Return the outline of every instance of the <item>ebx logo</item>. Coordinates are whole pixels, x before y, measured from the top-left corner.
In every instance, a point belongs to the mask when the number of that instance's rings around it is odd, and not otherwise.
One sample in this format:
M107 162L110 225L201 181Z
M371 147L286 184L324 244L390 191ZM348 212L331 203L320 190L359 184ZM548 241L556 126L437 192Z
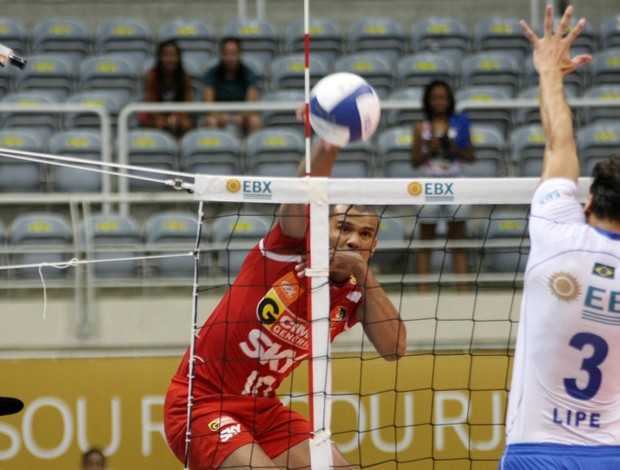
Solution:
M424 194L424 201L434 201L449 202L454 201L453 183L437 181L422 183L415 181L408 184L408 192L413 196L418 196Z
M236 179L229 179L226 184L226 188L229 192L234 193L241 191L244 199L261 200L272 200L271 181L261 180L246 180L242 182Z

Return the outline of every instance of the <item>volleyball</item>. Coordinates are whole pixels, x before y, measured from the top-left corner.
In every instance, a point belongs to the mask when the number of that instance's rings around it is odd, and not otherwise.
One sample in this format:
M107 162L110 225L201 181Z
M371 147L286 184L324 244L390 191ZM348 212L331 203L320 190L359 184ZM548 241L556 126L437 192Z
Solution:
M357 141L364 141L371 137L378 127L380 116L380 102L374 89L361 77L351 73L342 72L332 74L323 78L313 87L310 97L310 124L318 136L328 142L341 147Z

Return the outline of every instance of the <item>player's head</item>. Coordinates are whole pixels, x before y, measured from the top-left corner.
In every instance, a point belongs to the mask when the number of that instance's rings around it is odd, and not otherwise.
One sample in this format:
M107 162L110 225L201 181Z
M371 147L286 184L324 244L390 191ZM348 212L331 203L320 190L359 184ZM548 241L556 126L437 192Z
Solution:
M440 80L435 80L426 85L423 97L423 107L424 113L427 119L431 119L436 113L444 114L448 116L454 115L455 107L455 99L451 88L447 82Z
M330 208L330 247L336 249L358 251L367 261L373 254L377 244L377 233L379 225L379 218L375 210L370 207L362 205L335 205Z
M106 460L104 455L102 451L96 448L92 448L85 452L82 456L81 469L86 470L105 470Z
M590 187L590 200L586 208L588 213L594 215L597 219L620 223L620 154L616 154L608 158L597 163L594 168L592 174L592 183Z

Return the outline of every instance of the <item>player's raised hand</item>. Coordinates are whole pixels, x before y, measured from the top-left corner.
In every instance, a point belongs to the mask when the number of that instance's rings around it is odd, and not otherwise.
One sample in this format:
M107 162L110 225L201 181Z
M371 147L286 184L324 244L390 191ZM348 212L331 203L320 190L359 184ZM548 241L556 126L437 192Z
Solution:
M591 62L593 58L587 54L581 54L571 58L570 53L570 48L585 26L585 19L581 19L569 33L564 35L568 29L573 13L573 6L567 7L555 32L553 30L553 5L547 5L545 12L543 37L539 38L524 20L520 22L521 27L534 49L534 65L539 73L548 70L559 70L565 76L571 73L581 65Z

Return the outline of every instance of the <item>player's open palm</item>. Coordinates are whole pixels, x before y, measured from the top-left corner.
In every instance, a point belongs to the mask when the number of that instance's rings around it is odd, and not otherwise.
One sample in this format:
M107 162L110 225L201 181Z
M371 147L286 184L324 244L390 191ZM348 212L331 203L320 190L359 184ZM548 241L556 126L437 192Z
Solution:
M555 33L553 29L553 6L548 4L545 13L543 38L539 38L525 21L521 21L521 27L528 39L534 47L534 64L537 71L541 74L547 71L559 70L565 77L581 65L592 61L592 57L587 54L581 54L571 58L570 53L570 47L585 27L585 20L582 19L565 35L569 29L570 21L573 15L573 7L569 6L565 11Z

